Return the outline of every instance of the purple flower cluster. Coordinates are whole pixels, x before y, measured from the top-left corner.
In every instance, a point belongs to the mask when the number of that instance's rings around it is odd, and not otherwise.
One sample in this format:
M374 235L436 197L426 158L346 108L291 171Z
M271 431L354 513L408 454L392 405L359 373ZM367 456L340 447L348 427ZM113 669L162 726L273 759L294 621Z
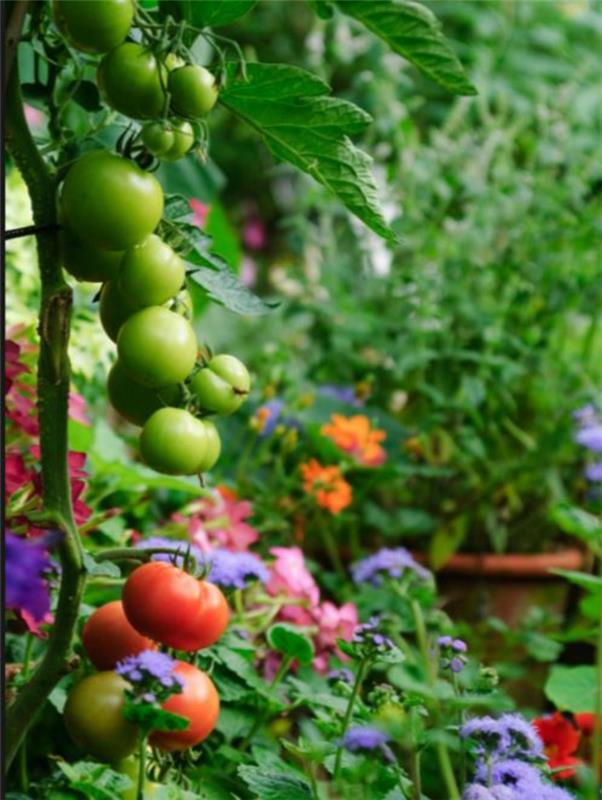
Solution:
M263 562L254 554L247 552L235 552L223 549L216 549L206 556L211 566L208 580L223 587L231 588L244 589L250 580L255 580L265 584L270 580L270 572Z
M182 691L184 684L182 678L174 672L176 661L166 654L151 650L145 650L135 656L131 656L118 663L114 670L132 685L131 695L137 700L147 703L161 702L171 695Z
M354 682L354 677L353 673L350 669L346 668L342 668L329 671L327 675L327 680L330 682L336 682L341 681L344 683L350 684Z
M488 716L470 720L460 729L460 736L472 743L477 758L474 782L465 788L463 800L545 800L571 800L571 794L545 782L539 767L543 762L543 744L534 727L518 714L504 714L498 720Z
M573 413L578 426L578 428L575 438L576 443L584 447L597 456L602 455L602 422L596 409L591 403ZM592 482L602 482L602 461L595 461L588 465L585 471L585 475L588 480Z
M60 539L60 534L56 532L33 539L17 536L7 530L5 534L5 571L6 591L5 600L7 608L23 611L31 615L33 621L38 623L44 620L50 609L50 599L48 586L43 576L51 570L52 566L48 554L48 549Z
M442 667L445 669L449 668L452 672L457 673L461 672L466 664L467 660L465 655L468 649L467 643L460 639L455 639L448 635L439 637L438 642L439 647L442 651Z
M343 747L350 752L365 752L378 751L389 761L394 761L394 756L387 743L391 739L388 735L374 727L368 726L354 726L349 729L344 736L342 742Z
M349 386L331 385L324 384L326 385L319 386L317 390L320 395L333 399L345 404L356 407L361 407L363 404L356 394L354 388Z
M179 567L183 566L187 552L189 552L200 566L204 560L204 554L198 546L188 541L171 539L164 537L151 537L147 539L141 540L134 545L136 548L145 549L162 548L170 550L171 552L152 554L152 561L162 561L172 563Z
M419 564L405 548L400 547L395 549L383 548L372 555L355 563L351 569L353 579L355 583L369 583L375 586L382 586L383 576L388 576L394 578L399 578L408 570L415 574L420 580L428 580L432 577L431 572Z
M384 652L394 649L395 645L393 641L379 630L380 617L376 616L372 616L367 623L362 624L356 627L352 640L352 644L365 645L380 652Z

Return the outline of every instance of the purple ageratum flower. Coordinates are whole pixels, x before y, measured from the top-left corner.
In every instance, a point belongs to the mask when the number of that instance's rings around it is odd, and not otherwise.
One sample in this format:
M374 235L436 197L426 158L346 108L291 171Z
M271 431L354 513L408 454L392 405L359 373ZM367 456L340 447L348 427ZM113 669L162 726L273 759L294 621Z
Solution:
M573 412L573 417L579 426L580 427L589 427L597 425L600 422L598 413L595 407L592 403L589 403Z
M174 672L176 661L166 654L151 650L145 650L136 655L128 657L117 664L114 671L133 684L151 681L157 681L162 687L171 688L177 686L183 686L183 679Z
M244 589L249 580L256 580L266 584L270 578L270 572L263 562L254 554L247 552L235 552L222 549L217 549L205 556L211 567L208 579L221 586Z
M551 785L541 785L541 791L542 793L537 796L541 800L575 800L575 796L563 788ZM528 800L532 800L532 798L528 798Z
M399 579L406 570L411 570L420 580L429 580L432 576L430 571L418 564L408 551L401 547L396 549L384 548L372 555L355 563L351 569L353 579L355 583L370 583L376 586L382 585L383 574Z
M502 733L499 727L498 721L489 716L485 716L472 719L465 723L459 731L461 738L473 740L476 744L476 752L482 755L491 752L497 752L502 742Z
M449 668L452 672L457 674L463 670L465 666L465 661L457 657L455 657L450 660L449 664Z
M394 756L387 743L391 739L388 735L376 728L369 726L354 726L349 729L343 738L342 742L342 746L350 752L372 751L379 750L389 762L394 760Z
M519 714L504 714L499 718L498 723L503 736L504 750L504 754L526 758L533 758L535 759L543 757L543 743L535 728Z
M516 792L508 786L498 785L491 788L490 793L494 800L517 800ZM533 800L533 798L528 798L528 800Z
M462 800L493 800L494 797L487 788L479 784L470 784L465 789L462 796Z
M585 472L585 477L591 482L602 482L602 462L597 462L591 464L586 467Z
M345 668L338 669L332 670L327 673L327 681L334 682L341 681L345 683L349 684L353 683L354 679L353 672L349 669Z
M274 398L260 407L256 413L256 417L261 421L261 428L258 434L262 437L266 437L272 434L277 426L285 405L283 400L278 398Z
M579 444L595 453L602 453L602 424L597 424L581 428L575 435L575 441Z
M336 385L323 385L318 387L317 392L323 396L331 398L351 406L360 407L363 405L361 401L357 396L353 387Z
M491 767L482 762L477 766L476 776L477 782L486 783L491 777L492 785L500 784L506 786L515 787L520 790L535 790L541 785L541 774L537 768L519 759L507 759L505 760L495 761ZM533 796L538 796L536 791Z
M42 622L50 609L50 599L48 586L42 576L53 568L47 550L60 539L61 534L53 531L48 535L32 539L27 539L15 535L7 530L5 536L5 573L6 591L5 600L7 608L28 612L36 623Z
M164 548L168 549L173 552L167 553L156 553L150 558L154 561L162 561L170 563L175 562L176 566L182 567L188 550L200 566L204 562L205 556L200 548L195 544L182 540L176 540L163 537L151 537L135 543L134 547L141 549Z
M372 616L369 621L356 627L352 639L352 643L362 645L370 645L382 652L394 649L395 645L393 641L378 630L380 619L378 616Z

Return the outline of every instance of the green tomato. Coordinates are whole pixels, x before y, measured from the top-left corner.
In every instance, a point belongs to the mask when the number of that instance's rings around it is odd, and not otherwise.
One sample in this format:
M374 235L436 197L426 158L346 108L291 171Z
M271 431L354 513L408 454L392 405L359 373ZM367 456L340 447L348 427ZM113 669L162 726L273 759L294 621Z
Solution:
M178 68L169 73L169 89L171 96L171 105L175 112L183 117L194 118L206 115L214 106L218 97L218 91L214 76L202 66L191 64Z
M142 426L155 411L166 406L176 406L181 402L182 396L181 388L177 385L171 386L156 390L145 387L133 380L124 369L119 361L115 361L110 371L107 380L107 392L111 404L119 414L134 425Z
M221 440L216 427L210 420L200 420L204 426L206 437L206 448L204 453L198 464L196 472L200 473L208 471L217 463L221 452Z
M170 72L180 67L185 66L186 63L183 58L179 57L174 53L169 53L165 58L165 66Z
M136 119L154 118L160 116L165 105L166 97L163 87L166 81L166 71L151 52L138 43L126 42L104 56L98 68L97 79L102 96L107 104L126 116Z
M155 229L163 213L164 200L161 186L155 177L139 168L134 162L108 152L98 150L84 154L70 169L63 184L61 198L62 212L69 227L82 239L102 250L120 251L138 243Z
M113 671L102 671L86 677L71 690L64 709L63 716L66 728L74 742L89 754L102 761L113 762L126 758L136 749L138 740L138 729L126 720L122 711L124 703L124 691L128 686L127 682Z
M250 376L244 364L232 355L223 354L215 356L198 372L190 380L190 388L199 401L201 408L206 411L223 415L230 415L239 408L244 401L250 390Z
M108 52L125 41L133 20L134 8L133 0L96 0L92 3L79 0L53 0L52 9L54 20L61 33L70 41L73 46L82 51L95 54Z
M140 243L126 250L120 267L118 281L120 292L130 305L139 308L162 304L179 293L185 280L185 269L184 262L170 247L153 233Z
M183 382L193 369L197 352L197 343L194 331L189 322L181 316L161 306L152 306L136 312L124 322L117 337L118 354L124 368L133 379L145 386L159 388Z
M137 786L139 770L139 757L135 755L119 762L114 768L121 774L125 775L131 779L133 785L128 789L123 791L121 795L122 800L137 800ZM149 780L145 780L144 785L144 799L165 797L164 785ZM147 752L150 756L152 752L151 748L147 748Z
M178 120L172 122L172 130L174 138L172 147L160 157L162 160L170 162L177 161L189 152L194 143L194 132L191 124L184 120Z
M124 251L116 251L100 250L86 243L67 229L63 229L60 234L60 241L63 267L74 277L79 281L94 282L102 282L110 280L116 277Z
M169 127L160 122L150 122L143 127L141 133L141 138L144 144L151 153L157 157L161 156L170 150L174 143L174 133L170 125Z
M101 291L99 309L101 324L106 333L112 341L117 341L117 337L120 329L123 324L136 310L121 293L117 280L111 280L104 284Z
M140 439L140 448L142 456L147 465L161 473L173 475L196 475L200 470L199 466L205 457L209 446L207 431L203 421L196 418L185 409L164 408L157 411L148 419L143 428Z

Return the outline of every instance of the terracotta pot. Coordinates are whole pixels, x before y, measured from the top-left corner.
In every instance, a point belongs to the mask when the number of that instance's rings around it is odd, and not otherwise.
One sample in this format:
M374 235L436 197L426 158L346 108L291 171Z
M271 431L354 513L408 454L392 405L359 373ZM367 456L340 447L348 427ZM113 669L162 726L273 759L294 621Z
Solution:
M544 606L548 611L565 614L569 585L566 580L549 572L554 569L579 570L585 565L586 555L577 548L568 548L560 551L543 554L485 554L481 555L455 554L437 574L438 587L445 609L452 617L470 622L479 622L490 616L497 616L512 627L516 627L531 606ZM421 554L417 554L417 558L424 563L427 559Z

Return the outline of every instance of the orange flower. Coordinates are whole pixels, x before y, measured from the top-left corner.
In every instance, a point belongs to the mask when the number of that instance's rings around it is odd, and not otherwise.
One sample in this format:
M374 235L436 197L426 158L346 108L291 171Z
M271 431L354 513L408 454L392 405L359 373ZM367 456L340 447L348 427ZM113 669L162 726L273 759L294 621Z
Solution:
M322 426L321 433L329 438L342 450L350 454L360 463L366 466L377 466L383 463L386 457L385 451L380 444L386 437L385 431L372 428L369 419L363 415L357 415L350 417L345 417L337 414L333 414L329 423Z
M352 500L352 490L348 482L342 476L338 466L323 466L317 460L313 459L300 467L303 478L303 487L305 492L314 496L318 505L335 515L351 504Z

